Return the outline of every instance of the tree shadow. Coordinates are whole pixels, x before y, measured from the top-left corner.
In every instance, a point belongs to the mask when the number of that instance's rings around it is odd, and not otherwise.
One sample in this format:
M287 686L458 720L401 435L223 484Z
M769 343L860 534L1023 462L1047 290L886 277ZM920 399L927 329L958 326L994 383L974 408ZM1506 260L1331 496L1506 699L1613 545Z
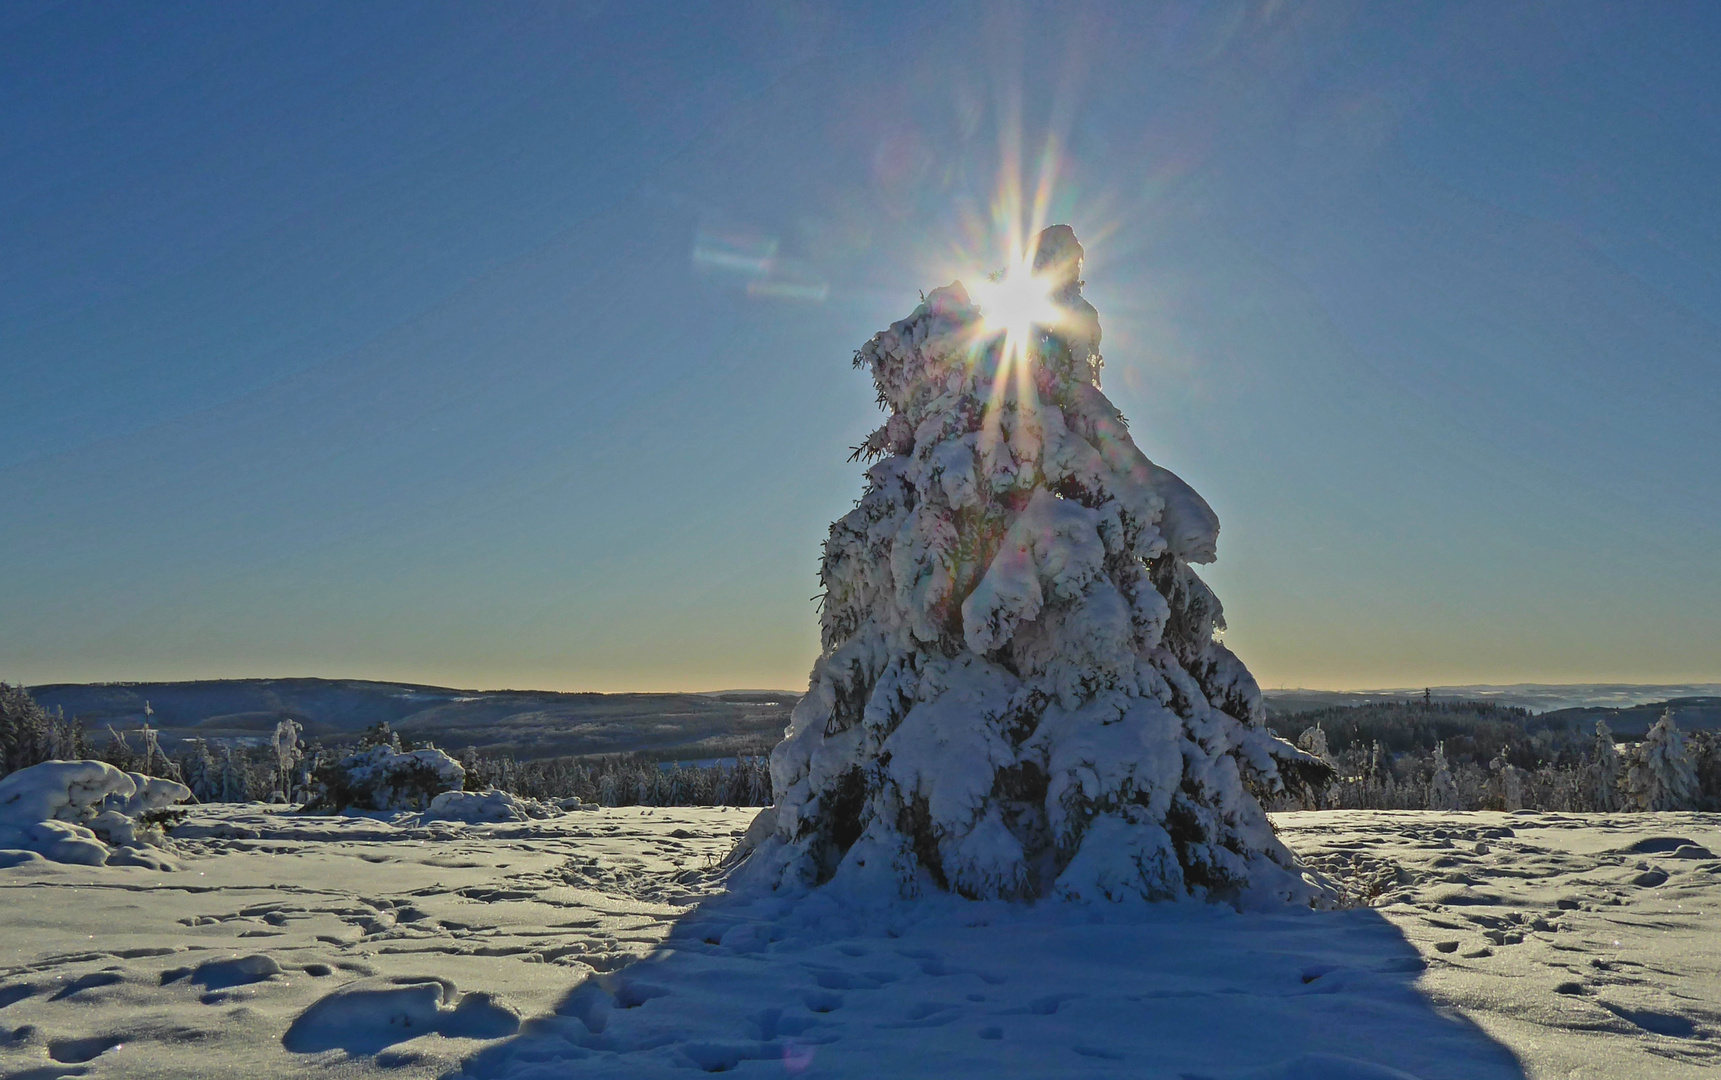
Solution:
M571 991L551 1015L526 1022L518 1035L477 1052L453 1076L472 1078L685 1076L691 1071L814 1077L1163 1077L1181 1080L1524 1080L1527 1072L1513 1054L1470 1021L1438 1009L1415 985L1426 964L1400 931L1374 910L1244 912L1194 902L1124 911L1045 903L1029 907L934 897L888 907L863 907L829 895L780 896L740 880L681 919L661 948L621 970L592 976Z

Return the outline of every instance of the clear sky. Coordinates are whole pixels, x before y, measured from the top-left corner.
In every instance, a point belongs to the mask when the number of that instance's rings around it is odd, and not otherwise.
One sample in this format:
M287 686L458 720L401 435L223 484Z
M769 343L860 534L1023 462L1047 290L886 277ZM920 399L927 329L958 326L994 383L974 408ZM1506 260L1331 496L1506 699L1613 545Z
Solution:
M1218 563L1203 571L1227 605L1230 642L1266 685L1349 687L1467 682L1721 680L1721 16L1716 4L1046 4L553 3L13 3L0 8L0 671L9 682L304 675L405 679L446 685L611 690L802 686L815 651L818 543L861 488L848 452L879 419L853 350L933 287L997 264L985 212L1003 177L1052 171L1052 209L1088 246L1087 287L1105 326L1106 385L1147 454L1196 485L1223 520Z

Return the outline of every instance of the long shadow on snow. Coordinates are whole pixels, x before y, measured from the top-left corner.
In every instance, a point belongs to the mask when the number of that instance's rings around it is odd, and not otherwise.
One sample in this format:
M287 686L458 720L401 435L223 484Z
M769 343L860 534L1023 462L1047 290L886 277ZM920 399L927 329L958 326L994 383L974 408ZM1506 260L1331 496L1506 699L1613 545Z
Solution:
M518 1035L475 1054L456 1075L471 1079L684 1076L701 1070L764 1077L1163 1077L1184 1080L1523 1080L1525 1072L1512 1054L1469 1021L1439 1012L1414 984L1425 963L1397 929L1374 911L1246 913L1197 903L1166 904L1128 913L1049 903L1027 908L935 897L870 911L821 893L788 898L757 888L742 869L725 892L684 916L662 948L626 969L588 979L570 992L552 1015L529 1021Z

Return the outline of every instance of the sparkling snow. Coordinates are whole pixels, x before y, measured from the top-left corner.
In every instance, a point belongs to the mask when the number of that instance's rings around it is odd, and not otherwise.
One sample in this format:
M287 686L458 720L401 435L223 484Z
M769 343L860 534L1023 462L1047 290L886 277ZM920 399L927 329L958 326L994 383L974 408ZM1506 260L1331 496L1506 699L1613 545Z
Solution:
M747 1076L1306 1078L1699 1077L1721 1064L1721 815L1345 812L1276 815L1285 842L1371 908L1245 913L1194 902L1140 906L974 903L943 895L864 909L827 890L798 898L767 895L720 863L756 811L696 808L577 810L543 820L474 824L396 817L314 817L251 805L198 808L176 834L169 869L24 860L0 871L0 1075L15 1077L685 1076L728 1069Z

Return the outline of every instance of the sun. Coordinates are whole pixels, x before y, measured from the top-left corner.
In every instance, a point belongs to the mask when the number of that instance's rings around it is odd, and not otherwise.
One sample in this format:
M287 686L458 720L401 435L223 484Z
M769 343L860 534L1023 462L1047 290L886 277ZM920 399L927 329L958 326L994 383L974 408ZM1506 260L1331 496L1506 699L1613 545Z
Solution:
M1057 325L1064 314L1052 296L1055 281L1034 272L1035 253L1027 250L1010 259L1002 270L976 284L970 295L983 316L977 328L978 344L999 343L994 389L997 396L1008 381L1025 381L1028 377L1030 355L1039 330Z
M1034 273L1032 254L1014 260L997 275L978 284L973 291L973 297L983 316L982 331L988 338L1003 334L1007 353L1028 343L1036 327L1051 326L1059 320L1061 312L1052 295L1054 281Z

